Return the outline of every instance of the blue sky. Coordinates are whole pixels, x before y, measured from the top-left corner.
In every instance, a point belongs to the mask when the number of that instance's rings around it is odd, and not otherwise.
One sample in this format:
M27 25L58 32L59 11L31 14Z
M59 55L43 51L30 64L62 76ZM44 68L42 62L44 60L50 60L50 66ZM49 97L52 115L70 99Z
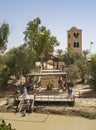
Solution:
M27 24L29 21L33 20L38 17L41 19L41 25L46 26L46 28L50 30L52 35L57 37L58 41L61 43L59 47L57 48L61 49L66 50L67 46L67 30L69 30L72 26L76 26L77 28L82 29L82 34L83 50L90 49L90 42L93 42L91 50L92 53L96 53L96 25L95 27L96 21L96 0L0 0L0 26L3 22L7 22L10 26L10 34L8 44L8 49L19 46L20 45L24 43L24 36L23 32L25 31Z

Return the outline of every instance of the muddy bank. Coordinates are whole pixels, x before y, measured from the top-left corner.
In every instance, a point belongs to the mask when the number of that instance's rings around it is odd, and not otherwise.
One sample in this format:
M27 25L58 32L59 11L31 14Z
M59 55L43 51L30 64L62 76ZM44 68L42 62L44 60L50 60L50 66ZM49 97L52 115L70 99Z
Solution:
M47 114L45 113L54 114L68 116L74 116L85 117L91 119L96 119L96 109L92 108L94 109L90 108L92 109L88 108L90 109L86 108L88 109L85 108L81 109L83 108L79 109L81 108L67 107L65 107L61 106L63 107L59 107L53 106L55 107L37 107L34 111L38 113L42 113Z
M35 110L35 112L41 113L45 113L56 114L68 116L75 116L84 117L92 119L96 119L96 98L77 98L76 97L74 106L69 107L67 106L50 106L42 107L38 108L38 106Z
M93 108L89 107L90 108L86 107L87 108L83 107L77 108L76 106L72 107L65 106L67 107L63 106L39 106L35 108L34 107L34 112L37 113L49 114L53 114L65 116L72 116L83 117L91 119L96 119L96 109L94 106ZM5 105L0 107L0 112L7 113L15 113L15 109L13 109L9 107L8 107Z

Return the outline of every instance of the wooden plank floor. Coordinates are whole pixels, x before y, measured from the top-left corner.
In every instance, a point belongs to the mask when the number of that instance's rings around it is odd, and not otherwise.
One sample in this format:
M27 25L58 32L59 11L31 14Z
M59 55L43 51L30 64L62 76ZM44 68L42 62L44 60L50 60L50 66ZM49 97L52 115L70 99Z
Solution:
M41 101L51 102L49 101L58 102L56 101L60 102L58 101L67 102L75 102L75 97L73 96L69 97L65 95L26 95L28 96L24 98L27 99L33 99L35 101L40 101L43 102ZM19 98L21 101L22 97L22 96L20 96Z

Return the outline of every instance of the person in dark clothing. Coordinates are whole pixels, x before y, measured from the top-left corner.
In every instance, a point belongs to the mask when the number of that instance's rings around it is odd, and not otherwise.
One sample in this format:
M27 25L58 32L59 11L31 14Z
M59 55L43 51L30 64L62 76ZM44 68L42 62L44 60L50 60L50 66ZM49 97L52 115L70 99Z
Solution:
M68 86L68 96L71 97L72 95L72 91L73 91L71 86Z

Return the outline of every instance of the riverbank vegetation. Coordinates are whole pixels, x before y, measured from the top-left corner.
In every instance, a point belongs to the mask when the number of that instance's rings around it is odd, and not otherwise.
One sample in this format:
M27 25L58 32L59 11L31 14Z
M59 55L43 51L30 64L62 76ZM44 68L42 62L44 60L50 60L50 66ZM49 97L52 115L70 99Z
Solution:
M16 129L12 129L11 123L6 124L5 120L2 120L2 123L0 125L0 130L14 130Z

